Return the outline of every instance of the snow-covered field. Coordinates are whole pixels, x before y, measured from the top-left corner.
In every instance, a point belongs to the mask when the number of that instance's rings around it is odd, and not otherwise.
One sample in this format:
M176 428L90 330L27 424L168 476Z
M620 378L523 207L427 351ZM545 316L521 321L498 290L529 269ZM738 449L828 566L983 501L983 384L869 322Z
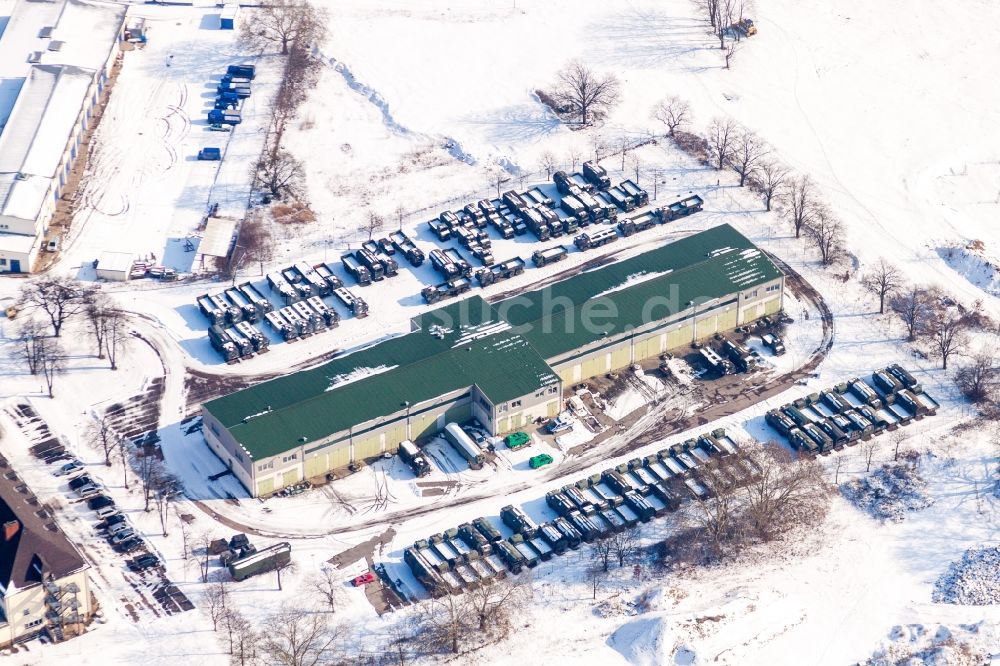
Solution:
M705 212L613 245L628 255L725 221L785 261L818 289L835 316L834 346L812 376L750 407L612 460L592 451L578 469L569 450L592 439L581 422L557 440L512 453L500 446L496 464L474 472L446 445L430 445L434 474L418 480L397 460L384 460L341 481L289 498L250 500L231 477L208 481L223 468L187 421L186 369L227 375L279 372L332 350L350 348L403 330L422 306L418 289L437 281L427 265L361 291L373 315L292 345L275 342L270 353L237 366L220 366L193 298L229 285L198 283L152 289L134 283L104 288L140 316L132 323L157 349L136 341L116 373L89 355L85 332L77 327L66 336L73 358L51 401L13 359L12 322L0 319L0 408L27 400L103 482L167 564L167 575L200 608L166 618L145 604L122 562L94 532L92 516L70 501L65 487L27 453L23 434L1 411L2 451L41 498L50 502L91 563L103 617L87 635L54 647L31 643L27 659L49 663L229 663L224 636L211 631L196 559L185 555L185 539L228 536L243 525L258 546L288 539L298 570L287 574L280 592L271 574L229 586L236 604L256 623L282 603L310 598L310 577L337 554L364 543L411 595L422 594L401 556L413 541L519 502L534 519L549 519L544 492L718 426L739 437L775 438L762 419L767 410L892 362L901 362L942 405L938 415L906 427L904 449L919 452L919 500L875 515L838 496L822 530L751 550L727 565L678 575L614 568L593 601L583 549L541 565L533 573L534 600L512 639L462 659L467 663L736 664L844 664L920 650L928 664L953 636L999 659L1000 612L995 596L1000 499L988 486L996 481L996 435L988 428L954 430L974 415L938 362L915 355L898 322L873 314L873 301L841 269L820 270L813 251L727 174L702 167L663 141L636 150L643 187L657 179L658 200L693 190L706 197ZM649 114L652 103L671 93L691 101L698 129L720 114L730 116L766 137L781 160L812 177L845 223L857 267L886 256L916 281L937 283L960 299L1000 314L993 257L1000 256L1000 183L996 47L980 25L996 25L1000 7L985 0L961 3L757 0L753 16L761 32L743 44L729 70L692 3L519 0L515 2L347 0L329 4L331 37L321 51L329 66L287 137L289 148L306 162L310 199L320 221L285 230L272 269L295 261L332 259L363 236L356 230L371 207L395 222L394 209L425 252L437 245L423 223L438 213L490 194L486 167L498 163L510 170L513 187L542 181L538 160L549 151L566 167L573 152L592 158L597 137L608 146L661 131ZM154 26L148 47L128 54L103 122L78 222L57 269L75 275L104 248L150 255L186 271L192 259L177 240L193 234L209 201L220 201L236 217L248 197L247 166L259 148L278 65L267 58L244 122L231 137L203 131L208 82L241 55L232 34L207 29L215 10L144 6L133 8ZM157 422L167 463L186 483L165 536L135 487L124 489L118 467L105 468L81 435L92 412L135 395L162 376L165 390ZM623 101L597 129L570 131L533 96L573 56L620 76ZM776 376L801 366L824 337L818 313L789 295L788 354L775 358L751 340ZM345 583L367 567L362 555L335 573L345 581L340 617L366 637L387 635L410 611L378 617L362 592ZM821 459L834 483L859 484L869 476L857 446ZM564 263L493 286L483 296L529 286L594 256L573 251ZM540 245L521 237L493 243L497 260L529 254ZM229 141L222 168L190 159L209 141ZM640 392L630 387L608 409L618 419L644 406ZM666 521L653 521L642 532L647 546L666 536ZM613 155L602 161L615 179L636 174ZM550 467L531 471L526 459L544 450L556 459ZM887 440L876 450L873 471L893 459ZM20 283L0 281L0 299L13 295ZM680 366L681 384L700 382Z

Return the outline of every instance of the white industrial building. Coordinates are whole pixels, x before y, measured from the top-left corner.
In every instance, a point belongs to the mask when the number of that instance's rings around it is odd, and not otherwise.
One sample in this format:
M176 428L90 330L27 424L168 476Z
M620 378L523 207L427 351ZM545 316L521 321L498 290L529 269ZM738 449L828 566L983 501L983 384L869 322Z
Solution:
M117 4L71 0L18 0L0 4L0 272L30 272L48 231L48 227L91 118L120 49L124 31L126 8Z

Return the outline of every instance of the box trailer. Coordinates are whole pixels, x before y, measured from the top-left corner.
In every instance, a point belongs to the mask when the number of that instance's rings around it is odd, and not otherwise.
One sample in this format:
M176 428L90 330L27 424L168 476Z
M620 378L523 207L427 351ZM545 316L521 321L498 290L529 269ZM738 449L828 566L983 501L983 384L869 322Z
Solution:
M458 265L440 249L435 249L430 251L429 255L429 259L434 270L442 274L447 278L458 277L460 274L460 269Z
M486 460L480 448L461 428L457 423L448 423L444 430L444 435L447 440L452 446L469 464L471 469L479 469Z
M304 317L295 309L291 306L286 306L277 312L290 324L294 327L299 337L307 337L313 333L312 322L311 317Z
M333 295L359 319L368 315L368 305L362 298L350 292L347 288L341 287L333 291Z
M360 265L367 269L371 281L380 281L385 278L385 267L375 254L364 248L355 251L354 256Z
M875 387L887 395L896 393L904 388L903 383L891 373L885 370L872 372L872 381Z
M860 400L873 407L881 407L881 402L877 393L867 384L859 378L854 378L848 382L849 390Z
M215 124L230 125L234 126L240 124L242 120L239 112L230 110L218 109L211 109L207 115L207 120L209 124Z
M295 283L303 282L310 286L313 293L319 296L325 296L329 294L332 289L332 285L311 266L304 262L298 262L293 265L292 269L298 277Z
M399 445L398 453L400 457L411 469L418 478L428 475L431 471L430 465L424 455L416 445L411 440L404 440Z
M443 252L446 257L456 266L460 275L467 278L472 276L472 266L467 260L463 258L460 252L455 248L445 248Z
M468 546L483 554L487 554L491 552L490 543L471 523L464 523L458 526L458 533Z
M626 179L619 184L621 188L634 202L636 207L640 207L648 204L648 193L631 180Z
M502 540L502 535L490 521L486 518L480 518L474 519L473 524L475 527L489 542L494 543L498 542Z
M904 385L903 386L917 394L921 393L921 388L919 384L912 375L898 364L893 364L884 369Z
M503 507L500 511L501 520L515 532L527 535L533 534L537 529L537 524L529 517L524 512L520 507L516 507L512 505L508 505Z
M540 553L528 542L524 538L521 534L515 534L509 540L510 545L514 547L521 555L524 563L527 567L532 568L536 567L541 561Z
M279 273L272 273L266 274L266 280L272 292L276 293L286 305L297 299L298 295L298 291Z
M268 351L269 343L269 338L247 321L243 321L235 324L234 328L252 343L255 352L262 353Z
M611 182L606 169L602 166L592 161L585 161L582 166L582 173L585 179L594 186L597 190L605 190L611 187Z
M326 305L324 301L317 296L312 296L304 302L321 318L323 323L326 328L332 328L339 325L340 317L336 311Z
M278 567L289 564L291 560L290 553L292 548L288 542L282 542L260 550L246 557L231 561L227 567L234 580L241 581L254 575L271 571Z
M280 311L273 311L264 314L264 319L271 327L277 333L286 341L295 340L298 336L298 327L287 321L280 313Z
M519 574L527 563L526 558L519 549L515 548L509 541L504 540L496 542L496 552L510 571L515 574Z
M617 232L614 228L605 227L579 234L574 239L574 243L581 251L602 246L618 240L619 236Z
M217 325L224 324L226 319L226 314L225 309L219 306L214 299L210 298L207 293L197 297L196 301L200 310L205 317L209 320L211 325Z
M236 361L240 355L240 351L235 343L224 330L218 324L212 324L208 329L208 334L211 345L215 349L221 354L226 362Z
M360 286L366 286L371 284L373 280L373 276L367 266L361 263L353 253L346 253L341 256L341 261L346 272L354 278Z
M250 301L239 289L233 287L228 289L224 292L224 296L228 303L240 310L241 314L240 319L255 323L259 318L259 312L257 306Z
M308 332L318 332L324 330L326 326L321 315L308 305L306 301L300 301L289 306L302 320L306 322Z
M306 281L300 272L292 267L288 267L279 271L280 276L295 290L297 299L303 299L313 295L314 291L312 285Z
M549 264L557 262L565 259L568 253L568 249L564 246L559 245L542 250L536 251L532 254L532 261L539 268Z
M224 331L236 345L242 358L250 358L254 355L255 347L251 339L244 336L235 327Z
M554 200L543 192L537 185L525 194L539 204L550 208L554 206Z
M565 516L578 508L572 501L567 498L563 492L559 491L551 491L546 494L546 503L551 508L560 516Z

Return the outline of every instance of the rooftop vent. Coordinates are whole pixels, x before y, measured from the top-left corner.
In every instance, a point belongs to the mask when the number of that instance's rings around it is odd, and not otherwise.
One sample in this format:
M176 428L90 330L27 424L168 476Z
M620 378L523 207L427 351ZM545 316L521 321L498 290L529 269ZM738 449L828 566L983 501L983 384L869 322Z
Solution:
M64 41L52 40L47 47L49 51L57 52L61 50L61 49L65 43Z
M42 39L47 39L51 38L53 31L53 26L44 26L40 31L38 36Z
M32 64L36 64L40 62L42 57L43 53L39 51L35 51L28 55L28 62Z

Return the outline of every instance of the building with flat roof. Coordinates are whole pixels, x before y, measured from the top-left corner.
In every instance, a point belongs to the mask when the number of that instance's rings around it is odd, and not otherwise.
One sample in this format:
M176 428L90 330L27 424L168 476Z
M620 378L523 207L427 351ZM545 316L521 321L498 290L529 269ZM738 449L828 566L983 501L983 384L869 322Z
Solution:
M490 304L477 295L413 318L412 331L342 355L319 367L271 380L203 404L205 440L253 496L264 494L397 449L402 440L419 440L442 430L448 422L478 421L494 435L510 432L561 411L562 387L605 374L782 310L784 276L767 256L731 226L723 225L636 256L579 274L549 286Z
M7 5L13 7L6 22L0 21L0 194L0 272L30 272L42 244L86 130L120 49L126 8L118 4L73 0L18 0Z
M27 486L10 468L6 460L0 459L0 584L0 647L26 640L45 632L56 642L79 633L95 612L87 572L88 566L81 555L54 521L51 510L40 503Z

